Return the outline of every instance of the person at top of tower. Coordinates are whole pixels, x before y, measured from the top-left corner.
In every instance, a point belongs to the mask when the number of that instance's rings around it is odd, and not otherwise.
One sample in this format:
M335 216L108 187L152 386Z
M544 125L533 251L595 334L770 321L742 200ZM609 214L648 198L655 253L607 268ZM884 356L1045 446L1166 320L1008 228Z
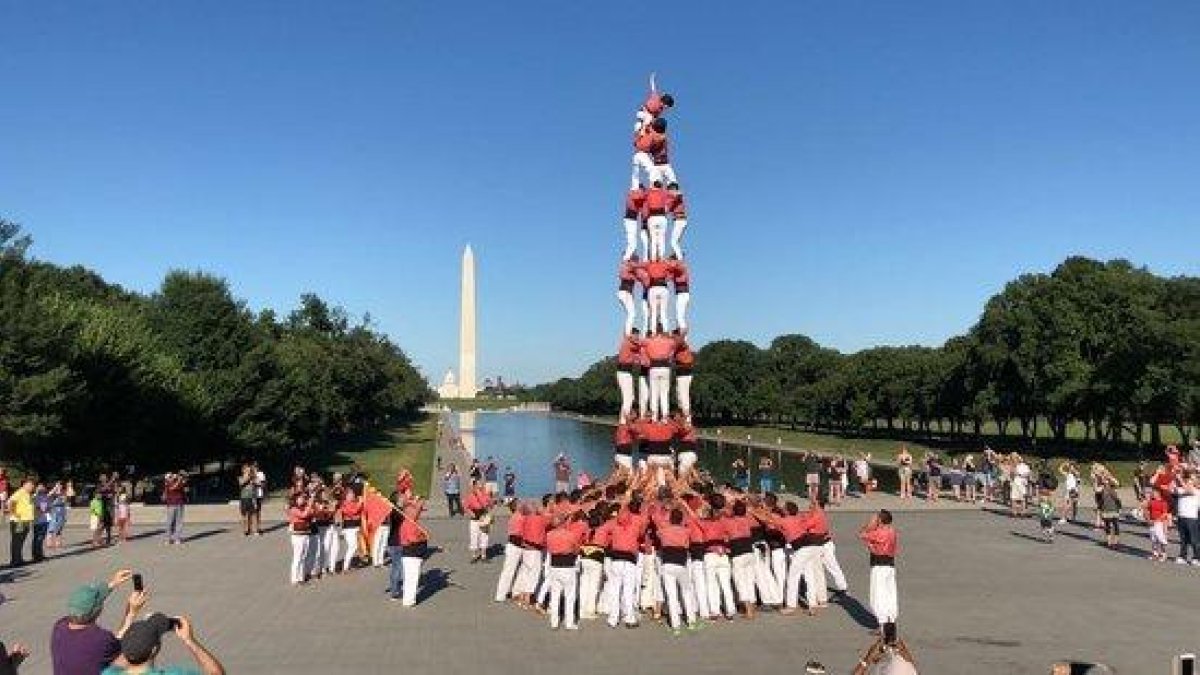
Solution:
M636 114L635 132L640 130L645 126L661 116L667 110L674 107L674 99L671 94L658 92L655 73L651 73L649 80L649 91L644 102Z
M669 161L668 139L666 134L668 126L665 118L659 117L636 133L633 139L634 148L631 189L639 183L639 175L643 173L650 182L658 180L666 184L678 181Z
M635 257L639 228L642 223L642 209L646 194L646 187L639 183L628 191L625 201L623 224L626 241L622 259L628 261Z
M682 237L687 226L687 210L684 195L677 182L672 182L667 185L667 190L673 197L670 208L672 221L671 247L674 256L681 259L684 257L681 246Z
M665 257L667 217L674 205L675 198L673 194L664 188L661 180L655 180L650 188L644 191L640 214L648 233L648 245L646 259L651 260L659 260Z
M636 272L637 259L635 255L631 260L623 261L618 268L618 281L617 298L625 313L624 332L627 336L632 332L635 318L634 295L633 296L634 287L638 280Z
M683 330L687 329L686 311L690 301L690 277L688 268L685 262L672 257L669 261L673 263L670 269L671 277L675 292L675 302L676 324L677 328Z

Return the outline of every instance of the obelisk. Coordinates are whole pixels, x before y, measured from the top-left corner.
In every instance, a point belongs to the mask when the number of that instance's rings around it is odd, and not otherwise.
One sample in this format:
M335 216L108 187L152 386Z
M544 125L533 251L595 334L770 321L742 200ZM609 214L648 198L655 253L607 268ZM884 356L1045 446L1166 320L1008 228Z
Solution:
M473 399L476 395L476 314L475 262L471 246L467 244L462 259L461 287L460 329L459 379L458 384L460 398Z

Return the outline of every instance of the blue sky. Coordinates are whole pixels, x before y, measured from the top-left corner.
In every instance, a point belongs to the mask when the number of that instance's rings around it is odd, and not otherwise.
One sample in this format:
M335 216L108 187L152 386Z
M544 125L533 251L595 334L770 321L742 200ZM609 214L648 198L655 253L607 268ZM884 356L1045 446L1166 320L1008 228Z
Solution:
M91 267L127 287L151 292L170 268L204 269L225 276L250 306L288 309L310 289L357 315L368 312L436 381L456 355L458 259L470 241L480 266L480 373L535 382L572 373L614 348L620 319L613 293L614 264L620 247L619 207L628 176L630 124L651 68L679 101L671 117L674 158L692 213L687 241L694 279L692 321L697 341L735 335L764 343L779 333L799 332L846 351L878 344L937 343L970 327L986 299L1022 271L1046 271L1069 254L1127 258L1163 274L1200 274L1200 3L1103 1L886 2L560 2L243 2L0 3L0 214L23 223L34 236L37 258Z

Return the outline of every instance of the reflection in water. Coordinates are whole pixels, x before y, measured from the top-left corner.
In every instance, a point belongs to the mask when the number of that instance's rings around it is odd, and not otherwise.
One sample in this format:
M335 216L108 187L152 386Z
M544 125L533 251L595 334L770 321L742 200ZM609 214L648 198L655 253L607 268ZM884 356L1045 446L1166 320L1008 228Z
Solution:
M476 429L478 413L474 411L463 411L458 414L456 423L465 452L469 458L476 458Z

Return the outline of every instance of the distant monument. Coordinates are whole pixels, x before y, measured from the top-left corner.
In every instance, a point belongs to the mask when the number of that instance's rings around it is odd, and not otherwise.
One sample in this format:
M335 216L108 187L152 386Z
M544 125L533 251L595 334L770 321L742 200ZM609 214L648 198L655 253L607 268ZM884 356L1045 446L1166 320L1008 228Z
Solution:
M475 289L475 263L472 248L467 244L462 257L460 304L460 333L459 373L456 379L453 370L449 370L438 389L439 398L475 399L477 393L476 372L476 312Z

